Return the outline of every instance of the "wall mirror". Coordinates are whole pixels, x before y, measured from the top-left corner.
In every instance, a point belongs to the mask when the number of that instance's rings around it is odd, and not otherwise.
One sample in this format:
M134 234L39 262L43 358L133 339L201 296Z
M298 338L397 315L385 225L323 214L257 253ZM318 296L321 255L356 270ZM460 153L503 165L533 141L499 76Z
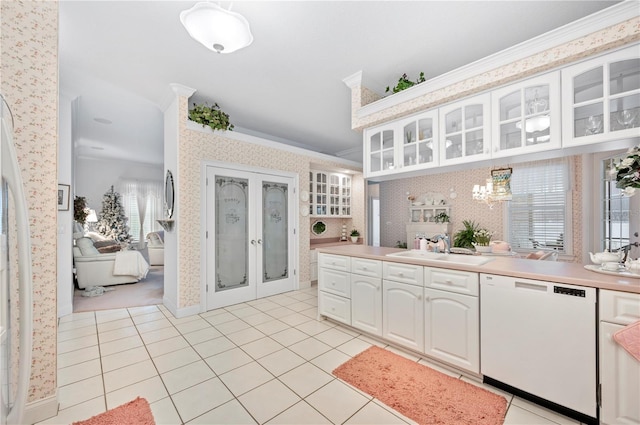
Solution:
M167 213L168 219L172 218L174 210L174 196L175 198L174 180L171 171L167 170L166 178L165 183L165 205Z
M312 232L314 235L319 236L325 233L327 229L327 225L322 221L319 220L315 222L314 223L311 228Z

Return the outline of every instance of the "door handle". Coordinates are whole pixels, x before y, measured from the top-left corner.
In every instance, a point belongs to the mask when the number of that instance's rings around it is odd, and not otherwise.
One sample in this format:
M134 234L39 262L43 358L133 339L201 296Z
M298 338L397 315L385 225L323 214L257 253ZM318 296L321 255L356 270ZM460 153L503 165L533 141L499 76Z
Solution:
M251 240L251 244L254 245L256 245L256 240Z
M257 243L260 244L262 244L262 240L260 239L258 239Z

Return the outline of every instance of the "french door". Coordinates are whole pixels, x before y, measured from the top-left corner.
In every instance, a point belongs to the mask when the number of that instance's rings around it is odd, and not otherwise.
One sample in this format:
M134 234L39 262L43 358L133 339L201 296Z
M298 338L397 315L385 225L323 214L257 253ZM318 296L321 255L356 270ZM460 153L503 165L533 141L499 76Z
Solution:
M207 310L248 301L295 289L296 276L294 272L295 250L294 178L276 173L251 172L210 166L206 168L207 185L206 198L207 229L206 256Z

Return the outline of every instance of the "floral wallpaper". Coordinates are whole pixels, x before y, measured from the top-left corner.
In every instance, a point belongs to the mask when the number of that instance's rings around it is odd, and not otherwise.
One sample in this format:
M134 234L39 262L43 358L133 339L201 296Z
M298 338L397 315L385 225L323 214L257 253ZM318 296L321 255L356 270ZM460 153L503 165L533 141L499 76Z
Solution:
M208 160L290 172L297 174L299 179L299 190L307 190L309 186L309 172L311 164L341 169L350 168L360 172L357 168L347 167L343 164L274 148L235 140L225 137L223 133L203 128L198 130L187 128L188 99L182 95L179 102L179 138L178 165L179 215L178 253L179 298L179 309L200 304L200 264L204 259L200 250L201 229L200 224L201 192L201 162ZM310 280L309 264L310 260L310 223L314 218L299 216L299 279L301 283ZM364 180L361 175L353 179L353 216L352 225L364 230ZM308 203L300 203L300 205L308 208Z
M57 211L57 119L58 83L58 3L48 1L1 1L0 89L12 110L15 122L13 135L25 188L29 214L32 249L33 305L33 351L31 381L28 402L56 395L57 313L56 293ZM14 301L19 298L15 292Z

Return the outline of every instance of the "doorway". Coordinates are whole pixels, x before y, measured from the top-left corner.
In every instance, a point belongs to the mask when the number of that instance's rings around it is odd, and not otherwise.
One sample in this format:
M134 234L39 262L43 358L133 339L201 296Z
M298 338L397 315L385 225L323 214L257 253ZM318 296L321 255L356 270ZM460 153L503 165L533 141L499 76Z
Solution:
M244 302L296 289L297 275L294 265L297 251L297 241L295 236L297 204L293 201L297 183L294 177L285 173L270 170L260 171L248 171L224 167L206 166L206 272L207 310Z

